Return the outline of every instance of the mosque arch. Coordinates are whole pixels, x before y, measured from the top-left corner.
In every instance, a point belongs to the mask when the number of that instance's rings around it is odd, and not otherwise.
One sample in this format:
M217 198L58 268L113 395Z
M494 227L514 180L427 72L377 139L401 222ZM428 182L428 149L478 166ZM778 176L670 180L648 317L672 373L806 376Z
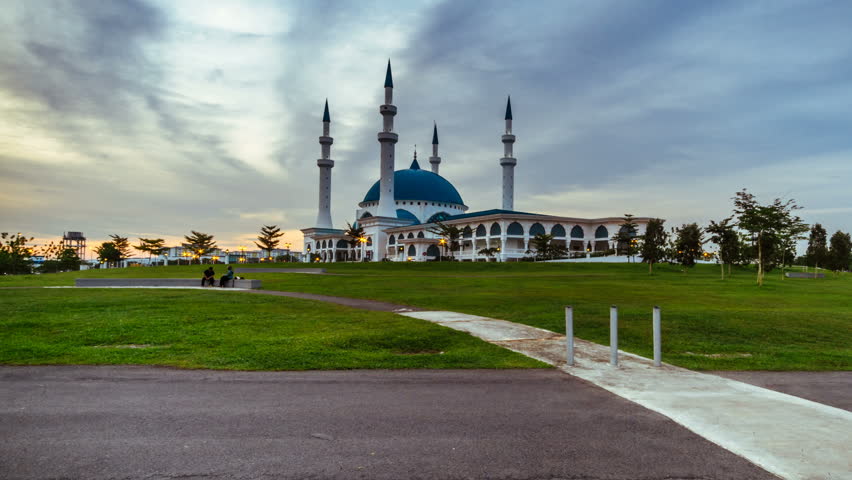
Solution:
M373 217L371 216L373 215L368 212L364 212L364 214L360 217L361 219L366 218Z
M327 245L326 240L323 240L321 246L322 250L323 249L327 248Z
M416 249L414 245L410 245L408 249L408 256L411 257L415 257L416 255Z
M372 237L368 237L367 240L366 245L368 246L372 246L373 244Z
M499 236L502 232L501 228L499 224L495 222L491 225L490 230L490 235L493 236Z
M608 239L609 237L608 231L607 228L602 225L596 229L595 234L595 238L598 239Z
M571 232L571 237L574 238L584 238L585 236L584 230L578 225L573 226ZM606 237L608 232L604 232L604 237ZM597 231L596 234L597 236Z
M513 222L508 226L507 230L507 234L510 235L524 235L524 230L522 226L517 222Z
M433 244L428 247L426 252L427 256L440 257L440 252L437 246Z
M390 235L388 242L389 245L395 245L396 241L396 239L394 235Z
M566 232L564 227L560 224L555 224L551 229L551 236L559 238L564 237L566 236Z
M473 235L473 231L470 226L466 226L463 230L462 233L462 237L465 238L471 238Z
M442 211L435 214L430 217L429 218L426 223L429 223L442 222L449 218L450 216L451 215L446 212Z
M409 232L407 236L408 239L413 239L414 237L413 233L411 232Z
M340 249L341 248L348 248L349 246L348 242L345 240L342 239L337 241L336 247Z
M423 232L421 230L419 233L418 231L417 238L425 238L425 236Z
M530 236L542 235L546 233L546 232L544 228L540 223L536 222L530 227L529 232Z
M476 232L476 236L478 237L482 237L486 236L486 229L484 225L481 224L477 227Z

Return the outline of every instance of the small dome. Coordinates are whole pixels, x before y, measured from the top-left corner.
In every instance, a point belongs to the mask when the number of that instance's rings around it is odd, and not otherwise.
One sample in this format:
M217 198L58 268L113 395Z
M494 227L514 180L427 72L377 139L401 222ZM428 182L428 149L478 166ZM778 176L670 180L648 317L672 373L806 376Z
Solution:
M463 200L454 186L447 180L435 173L417 168L411 168L394 172L394 199L400 201L422 201L446 203L464 205ZM364 197L362 203L379 201L379 181L376 181ZM411 167L418 167L415 162Z

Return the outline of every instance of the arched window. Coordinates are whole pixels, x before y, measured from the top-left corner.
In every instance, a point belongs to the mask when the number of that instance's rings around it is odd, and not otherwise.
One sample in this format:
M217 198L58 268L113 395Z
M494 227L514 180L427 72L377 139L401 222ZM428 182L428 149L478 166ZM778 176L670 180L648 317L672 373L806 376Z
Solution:
M368 237L367 242L367 246L372 246L373 243L372 238L373 237Z
M414 237L413 233L410 232L407 236L408 239L413 239Z
M576 225L572 228L571 233L571 237L574 238L584 238L585 236L583 229L578 225ZM607 235L606 229L604 229L604 237L608 236Z
M554 237L565 237L566 233L566 232L563 226L559 224L557 224L552 227L551 231L551 235Z
M508 226L507 230L507 234L510 235L520 235L520 236L524 235L524 231L522 226L517 222L513 222Z
M418 231L417 238L425 238L424 234L421 230L419 233Z
M388 242L389 245L393 245L396 243L396 239L394 235L390 235Z
M429 223L442 222L444 221L451 216L447 213L442 211L433 215L428 219L426 223Z
M463 229L462 234L463 238L471 238L473 234L473 232L470 226L467 226Z
M530 236L541 235L545 234L546 232L543 226L539 223L534 223L530 228L529 232Z
M416 256L416 249L414 245L410 245L408 249L408 256L412 257Z
M600 226L596 229L595 234L595 238L598 239L605 239L609 238L608 230L603 226Z
M493 236L499 236L501 233L501 228L499 224L495 222L491 225L490 230L490 235Z
M366 212L359 218L367 218L372 217L372 214L368 213L370 212Z
M321 243L321 247L319 248L324 249L326 248L326 242L324 239Z
M440 252L437 246L433 244L428 247L426 252L427 256L439 257L440 256Z
M476 232L476 236L478 237L482 237L486 236L486 229L484 225L481 224L477 227Z
M349 245L347 241L343 239L340 240L339 239L336 245L338 249L343 248L345 248L344 249L349 247Z

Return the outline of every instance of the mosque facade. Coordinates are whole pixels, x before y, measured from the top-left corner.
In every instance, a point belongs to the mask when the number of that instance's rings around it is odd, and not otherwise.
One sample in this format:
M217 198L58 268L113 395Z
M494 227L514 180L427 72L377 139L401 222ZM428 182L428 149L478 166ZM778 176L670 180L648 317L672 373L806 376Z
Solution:
M452 183L439 174L440 162L437 125L433 125L432 154L429 158L430 170L421 168L416 155L407 169L395 170L395 145L399 138L392 125L398 108L393 104L393 84L391 66L389 61L384 84L385 101L378 109L383 118L383 129L376 135L381 148L379 180L373 184L357 207L352 225L364 231L357 241L343 229L333 227L331 217L331 172L335 162L331 158L330 117L327 100L323 114L323 135L319 137L322 157L316 161L319 168L318 212L315 226L301 230L304 236L303 254L308 261L332 262L345 261L429 261L451 253L446 251L446 240L435 231L438 223L458 227L461 232L459 240L460 248L451 254L458 260L465 261L515 261L530 256L531 240L541 233L553 235L553 243L566 247L574 257L610 250L616 247L612 239L624 221L621 217L581 218L514 211L514 170L517 164L513 149L516 138L512 133L511 99L507 100L504 132L502 136L503 156L499 161L502 177L501 208L471 212ZM649 217L634 217L640 236L644 231Z

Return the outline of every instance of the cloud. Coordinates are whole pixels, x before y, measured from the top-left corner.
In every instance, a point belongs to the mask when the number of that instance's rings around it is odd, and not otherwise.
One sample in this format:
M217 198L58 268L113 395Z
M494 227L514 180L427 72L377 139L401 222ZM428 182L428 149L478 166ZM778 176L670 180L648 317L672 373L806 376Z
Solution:
M513 96L517 209L576 216L651 215L679 222L727 216L732 194L744 186L768 200L776 196L797 198L805 220L852 231L848 170L852 59L847 22L852 5L841 2L700 2L539 2L483 8L479 3L454 1L329 3L128 1L15 3L0 20L0 230L25 230L44 237L78 229L95 239L114 233L178 238L192 229L215 233L223 246L249 242L262 224L279 223L294 245L302 242L297 229L311 226L315 218L322 105L329 98L333 135L332 214L337 226L352 220L357 203L378 176L381 88L386 60L392 58L395 82L397 168L407 168L414 145L427 157L433 120L439 125L442 175L452 181L473 211L499 205L502 118L507 94Z

